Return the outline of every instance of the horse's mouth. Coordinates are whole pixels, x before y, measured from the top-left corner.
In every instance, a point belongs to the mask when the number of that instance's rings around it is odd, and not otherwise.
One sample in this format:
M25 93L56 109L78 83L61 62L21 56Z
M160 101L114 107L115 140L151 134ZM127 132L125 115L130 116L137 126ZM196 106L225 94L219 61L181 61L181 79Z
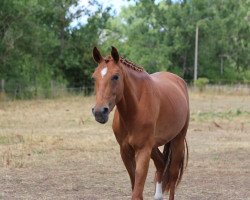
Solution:
M108 120L108 114L106 115L96 115L95 118L96 121L102 124L105 124Z
M112 106L113 105L109 103L109 106L104 106L94 107L92 108L92 112L94 116L96 121L102 124L104 124L108 121L109 117L109 113L111 112L114 107L114 105Z

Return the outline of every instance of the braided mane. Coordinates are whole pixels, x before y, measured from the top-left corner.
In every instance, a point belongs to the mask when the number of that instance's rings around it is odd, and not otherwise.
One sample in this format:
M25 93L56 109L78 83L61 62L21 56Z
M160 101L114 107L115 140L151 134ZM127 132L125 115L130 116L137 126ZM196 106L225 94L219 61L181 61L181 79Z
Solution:
M141 72L144 71L144 68L140 66L137 65L131 61L128 60L122 57L120 57L120 62L125 65L125 66L134 70L137 71ZM104 58L105 62L109 62L112 58L111 56L108 56Z
M136 71L142 72L143 70L144 72L144 68L140 66L139 66L132 62L122 57L121 56L120 61L121 63L125 65L125 66L130 68Z

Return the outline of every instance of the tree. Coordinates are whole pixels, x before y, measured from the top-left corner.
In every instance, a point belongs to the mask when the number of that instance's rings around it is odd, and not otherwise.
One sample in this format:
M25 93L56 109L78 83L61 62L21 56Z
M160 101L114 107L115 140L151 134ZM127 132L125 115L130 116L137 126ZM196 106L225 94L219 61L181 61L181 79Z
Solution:
M122 50L121 52L134 61L144 66L150 72L165 70L171 71L180 75L189 81L193 80L195 32L196 25L199 27L199 76L203 76L209 78L212 83L221 80L226 80L231 81L234 79L239 81L250 78L245 71L249 71L249 43L250 39L249 20L249 0L244 0L236 2L232 0L228 1L193 0L191 1L150 1L140 0L134 5L123 9L119 16L110 20L108 27L105 31L106 35L104 45L109 47L112 43L118 45Z

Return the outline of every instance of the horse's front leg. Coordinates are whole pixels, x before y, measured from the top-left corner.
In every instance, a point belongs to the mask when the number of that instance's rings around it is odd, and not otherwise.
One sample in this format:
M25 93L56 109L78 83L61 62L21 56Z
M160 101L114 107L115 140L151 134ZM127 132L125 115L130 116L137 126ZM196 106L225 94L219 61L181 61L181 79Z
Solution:
M145 146L142 148L136 149L135 152L136 169L135 172L135 181L134 188L132 196L132 200L143 200L143 192L145 181L146 179L149 166L150 157L152 149L151 146Z
M127 170L130 177L131 182L132 190L134 189L135 175L135 170L136 166L135 159L135 152L133 148L128 144L125 144L120 146L120 151L121 157Z

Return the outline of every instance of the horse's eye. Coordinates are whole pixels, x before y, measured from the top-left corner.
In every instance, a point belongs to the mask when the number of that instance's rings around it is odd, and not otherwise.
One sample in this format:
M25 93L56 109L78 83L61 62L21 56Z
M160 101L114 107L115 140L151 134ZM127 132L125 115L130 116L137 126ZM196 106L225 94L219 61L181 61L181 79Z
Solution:
M117 75L113 75L115 76L112 76L111 80L115 81L119 79L119 76Z

